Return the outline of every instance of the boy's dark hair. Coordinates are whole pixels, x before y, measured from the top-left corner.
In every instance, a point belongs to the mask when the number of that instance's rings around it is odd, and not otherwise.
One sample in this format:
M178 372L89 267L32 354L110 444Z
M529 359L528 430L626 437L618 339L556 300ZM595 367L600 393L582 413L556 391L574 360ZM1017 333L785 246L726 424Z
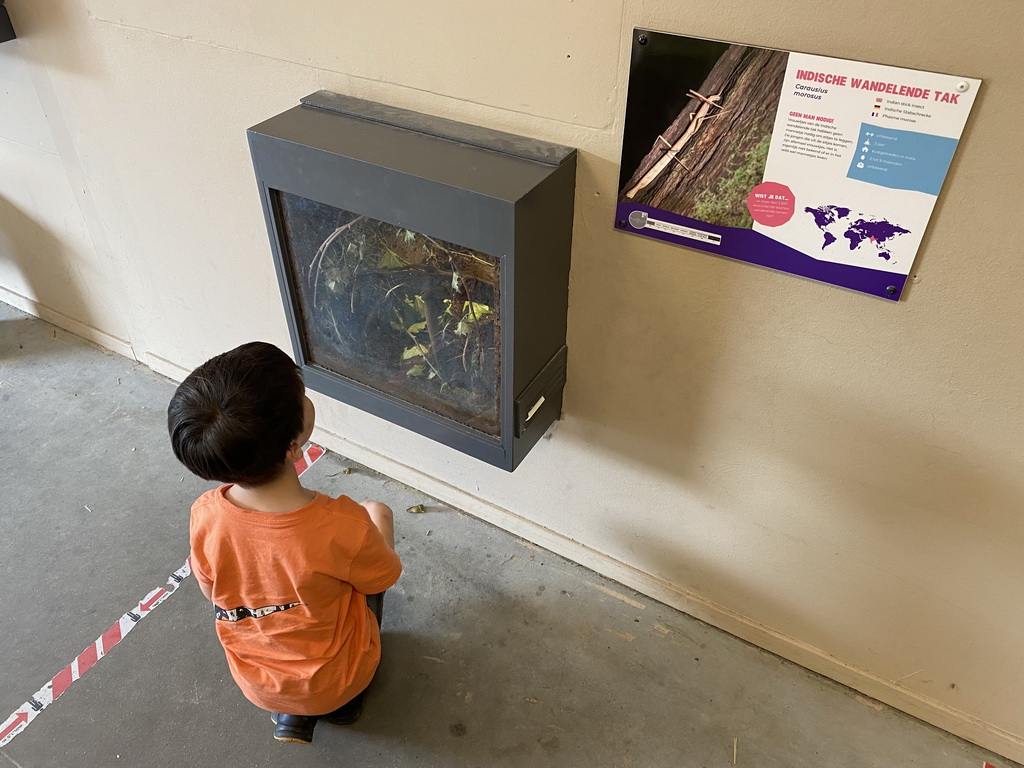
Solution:
M286 457L289 444L302 433L304 384L298 367L287 354L268 342L252 342L212 358L194 370L178 387L168 406L168 427L174 454L190 471L204 479L247 486L259 485L274 479Z

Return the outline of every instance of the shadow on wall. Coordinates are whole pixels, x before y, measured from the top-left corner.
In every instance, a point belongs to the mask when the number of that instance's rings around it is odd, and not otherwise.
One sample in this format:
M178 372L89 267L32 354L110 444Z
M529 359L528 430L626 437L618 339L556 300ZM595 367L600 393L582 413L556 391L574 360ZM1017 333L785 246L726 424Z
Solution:
M50 69L54 68L76 76L97 79L102 73L95 68L101 59L84 55L75 26L89 22L89 16L80 3L64 2L52 2L40 3L27 0L6 0L6 6L19 39L19 50L38 66ZM37 44L48 40L59 41L58 45L48 46L45 50L45 62L40 56L44 53L37 48ZM76 22L72 17L72 7L82 17Z
M695 480L697 445L708 426L703 420L707 390L713 383L716 361L722 353L721 308L729 303L737 287L726 280L721 270L736 268L720 259L617 231L613 226L618 165L583 151L579 157L577 214L569 302L569 369L563 429L585 444L620 453L629 461L687 481Z
M1024 518L1019 513L1021 499L1024 495L1024 451L1015 455L997 454L988 445L972 444L970 439L937 422L928 413L887 412L884 403L830 400L820 391L809 390L798 396L813 431L805 429L779 436L780 456L821 480L821 484L833 492L833 503L840 510L857 511L860 522L869 523L879 536L892 536L891 520L898 519L901 527L914 526L907 543L919 545L935 537L934 526L957 527L998 548L1009 546L1008 538L1018 540L1024 535ZM1015 463L1019 466L1016 475L997 471ZM939 537L938 543L951 544L955 551L959 544Z
M737 499L716 499L716 488L729 481L711 476L715 468L704 468L718 434L729 431L719 449L741 448L744 458L762 453L758 466L751 468L784 478L800 475L815 495L822 495L822 507L837 504L844 509L875 519L879 533L886 533L886 517L899 514L903 527L909 511L925 519L931 514L959 520L979 533L985 528L997 540L1013 530L1024 535L1024 518L1012 515L1024 483L992 469L1018 462L1024 477L1024 455L973 456L964 448L964 438L926 414L915 414L907 400L854 402L845 385L818 389L808 386L801 367L786 353L792 339L747 328L731 318L729 309L742 299L751 306L744 323L771 322L772 283L798 278L613 231L614 199L607 199L617 167L607 160L582 152L577 186L588 199L579 199L569 304L569 367L564 422L559 428L592 448L615 453L629 463L682 482L712 503L730 504ZM779 355L760 354L758 368L736 375L742 362L731 358L740 335L747 352L763 340L771 341ZM833 344L821 358L820 367L846 358ZM755 430L745 432L742 419L760 418ZM723 409L735 402L734 419L723 418ZM724 394L714 391L723 379L733 388ZM908 410L886 411L908 402ZM795 328L793 318L778 320ZM737 390L737 380L751 385ZM707 414L713 405L715 422Z
M1006 716L1019 694L1004 672L1020 665L1013 619L992 607L1017 605L1024 572L1018 549L1024 533L1019 501L1024 495L1024 461L1017 474L996 472L1014 458L992 455L992 449L933 426L928 415L890 412L878 403L852 402L817 391L797 393L807 423L774 436L754 474L708 476L699 491L712 507L741 525L764 528L757 536L763 557L745 555L743 569L724 568L722 560L708 560L706 546L683 550L660 539L637 540L635 529L621 529L645 569L784 634L954 708L992 716L992 723L1013 730ZM988 661L984 669L956 664L984 639ZM789 598L793 574L818 574L822 578L800 585L800 593ZM972 669L973 680L937 679L937 671ZM809 478L814 487L786 487L785 478ZM818 519L794 519L794 508L810 510ZM750 501L751 487L762 490ZM810 493L815 501L800 504ZM894 667L901 661L913 667Z
M737 389L737 360L727 359L741 334L748 355L754 340L775 337L734 323L728 310L740 299L761 305L746 312L747 321L774 317L770 298L775 281L797 279L612 231L615 164L581 152L576 235L570 293L569 370L562 435L641 470L654 484L672 483L701 501L694 517L720 517L719 530L749 531L746 540L724 543L730 552L745 547L743 567L728 568L729 555L710 557L707 540L685 550L686 533L665 539L624 518L615 532L630 560L645 571L827 652L898 680L918 669L891 669L893 661L918 658L949 669L993 619L992 605L1016 605L1015 587L1024 581L1024 567L1010 546L1024 537L1024 519L1014 512L1024 494L1024 459L965 442L953 419L948 427L891 401L863 401L844 386L815 390L780 345L781 360L765 354L747 389ZM981 671L971 691L922 673L906 680L906 686L959 709L995 694L996 679L986 691ZM792 597L786 589L796 574L823 574ZM990 649L1010 664L1011 649L996 642ZM723 451L736 454L735 464L711 466L709 460L723 461ZM760 423L747 435L742 420L757 417ZM733 390L723 394L713 390L724 379ZM1006 467L1018 464L1021 472L1012 477ZM1013 637L992 627L994 636Z
M41 307L65 314L87 325L91 324L87 303L83 301L78 289L79 282L75 268L62 242L52 233L31 216L5 197L0 194L0 274L8 272L12 265L21 278L21 285L10 288L13 292L22 294L37 307Z

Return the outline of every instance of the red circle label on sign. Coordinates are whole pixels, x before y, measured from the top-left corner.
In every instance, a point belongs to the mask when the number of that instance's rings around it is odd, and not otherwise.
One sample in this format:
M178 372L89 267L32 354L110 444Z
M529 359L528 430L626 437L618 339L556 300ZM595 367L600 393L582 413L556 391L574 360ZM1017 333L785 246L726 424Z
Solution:
M754 187L747 198L747 207L752 217L756 223L770 227L775 227L785 224L793 217L795 209L795 196L787 186L774 182L764 182Z

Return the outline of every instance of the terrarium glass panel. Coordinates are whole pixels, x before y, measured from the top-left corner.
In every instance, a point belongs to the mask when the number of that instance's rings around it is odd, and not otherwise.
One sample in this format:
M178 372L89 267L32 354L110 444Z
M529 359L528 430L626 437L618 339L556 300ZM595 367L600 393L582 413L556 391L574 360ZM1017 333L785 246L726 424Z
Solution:
M500 333L499 300L499 258L289 193L274 191L286 268L290 275L307 362L490 435L499 435Z

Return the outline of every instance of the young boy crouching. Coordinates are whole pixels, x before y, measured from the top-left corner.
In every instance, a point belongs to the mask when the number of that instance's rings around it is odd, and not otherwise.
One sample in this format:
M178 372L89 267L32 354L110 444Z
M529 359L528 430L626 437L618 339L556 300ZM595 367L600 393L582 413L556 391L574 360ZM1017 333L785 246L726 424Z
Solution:
M192 507L190 524L191 568L202 592L215 605L216 627L232 676L244 695L257 706L270 711L277 740L310 744L318 718L342 725L353 723L361 714L363 694L379 664L383 592L397 581L403 566L394 550L393 511L379 502L358 503L345 496L334 499L301 486L294 465L313 429L315 415L298 368L288 355L269 343L252 342L210 359L190 374L177 389L168 407L168 427L175 456L195 475L226 484L201 496Z

